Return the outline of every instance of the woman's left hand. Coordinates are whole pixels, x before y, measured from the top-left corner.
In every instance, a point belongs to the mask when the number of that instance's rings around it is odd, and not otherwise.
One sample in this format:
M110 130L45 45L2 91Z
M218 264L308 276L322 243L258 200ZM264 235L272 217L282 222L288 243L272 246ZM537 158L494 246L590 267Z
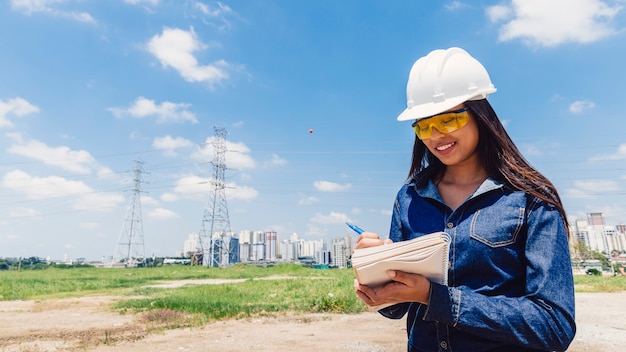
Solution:
M423 275L413 274L395 270L390 270L386 273L392 281L384 286L375 290L365 285L360 285L355 279L355 290L358 297L369 306L377 306L389 303L416 302L428 304L431 283Z

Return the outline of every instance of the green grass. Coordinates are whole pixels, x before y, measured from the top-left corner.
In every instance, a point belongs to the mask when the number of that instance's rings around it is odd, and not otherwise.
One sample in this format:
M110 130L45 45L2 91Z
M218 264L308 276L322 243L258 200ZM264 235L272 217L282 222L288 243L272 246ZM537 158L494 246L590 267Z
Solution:
M574 277L576 292L619 292L626 291L626 276L596 276L590 275L582 276L583 275Z
M353 289L354 274L351 269L317 270L289 264L265 268L243 265L237 265L226 268L187 267L176 266L153 268L118 269L87 268L67 269L53 269L33 271L0 271L0 300L42 299L104 294L109 295L127 295L129 299L120 301L114 308L121 312L144 313L148 320L164 323L170 326L197 325L224 318L269 315L288 312L303 313L325 312L338 313L354 313L366 311L365 305L357 299ZM188 285L176 288L154 288L149 286L164 280L207 279L244 279L243 282L212 285Z
M234 317L239 318L264 315L284 314L285 312L306 313L328 312L333 313L357 313L366 310L365 305L357 299L353 291L352 278L347 276L345 270L336 277L312 277L280 278L272 280L249 280L239 283L212 285L190 285L175 289L166 289L144 298L126 300L118 303L116 307L124 310L130 309L133 313L152 310L173 311L181 312L194 316L195 326L205 322Z
M195 326L219 319L281 314L288 312L299 313L329 312L334 313L358 313L366 310L365 305L357 299L353 289L354 276L351 269L316 270L291 264L283 264L272 267L264 268L245 265L237 265L226 268L217 268L174 266L153 268L117 269L90 268L7 271L0 271L0 300L12 300L43 299L92 295L126 295L128 299L119 301L114 308L123 313L141 313L149 319L171 326ZM575 276L575 287L577 292L617 292L626 291L626 277ZM148 286L164 281L208 278L221 279L244 279L243 282L212 285L188 285L176 288L156 288Z
M336 282L345 281L352 285L353 274L351 269L335 270L317 270L291 264L284 264L266 268L246 265L236 265L226 268L216 268L180 266L171 266L152 268L119 269L93 268L60 269L52 268L45 270L0 271L0 300L17 300L83 296L89 294L145 294L159 290L151 289L145 287L162 281L196 279L242 279L263 278L273 276L280 276L308 278L308 277L323 278Z

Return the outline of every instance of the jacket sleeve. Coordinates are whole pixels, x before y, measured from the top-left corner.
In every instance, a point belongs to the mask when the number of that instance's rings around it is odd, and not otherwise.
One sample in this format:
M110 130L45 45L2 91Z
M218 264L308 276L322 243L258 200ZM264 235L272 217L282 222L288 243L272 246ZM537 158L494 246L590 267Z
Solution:
M573 276L570 257L567 232L561 216L557 209L542 203L538 203L529 207L527 237L525 246L526 276L525 294L519 297L489 296L475 292L465 286L449 287L433 284L429 303L423 320L440 322L474 334L538 349L556 351L565 351L574 338L576 327L574 317L575 308Z

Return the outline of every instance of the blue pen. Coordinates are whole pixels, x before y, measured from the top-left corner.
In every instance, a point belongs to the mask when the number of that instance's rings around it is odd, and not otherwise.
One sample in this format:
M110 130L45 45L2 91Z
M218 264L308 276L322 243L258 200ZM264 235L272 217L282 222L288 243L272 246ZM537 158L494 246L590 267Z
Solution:
M351 223L347 223L346 221L346 225L356 232L356 233L361 234L365 231L363 230L357 226Z

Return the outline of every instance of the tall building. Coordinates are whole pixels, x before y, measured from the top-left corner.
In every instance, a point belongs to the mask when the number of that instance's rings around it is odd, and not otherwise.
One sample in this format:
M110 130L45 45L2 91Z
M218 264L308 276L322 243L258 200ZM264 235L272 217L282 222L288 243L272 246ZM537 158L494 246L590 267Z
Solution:
M319 265L321 265L330 266L332 262L331 253L328 249L324 240L320 240L319 242L321 245L316 249L315 254L315 263Z
M620 230L625 228L619 225L614 227L606 225L604 217L602 213L589 213L587 216L587 221L579 220L575 221L575 239L583 246L595 251L609 255L614 251L621 252L626 251L626 234Z
M296 261L298 257L297 258L296 251L296 246L297 242L294 242L290 240L284 240L280 242L280 245L281 261L285 261L289 262Z
M253 239L253 231L249 230L242 230L239 234L239 256L241 262L248 262L252 260L253 250L252 251Z
M265 260L270 261L276 261L278 257L278 237L276 232L272 231L267 231L264 235L265 239L264 244L265 242Z
M344 268L348 267L348 260L352 252L352 248L351 237L347 235L343 237L333 239L332 246L332 266L339 268Z
M213 257L209 259L209 266L216 266L223 267L231 265L240 261L239 258L239 240L236 234L232 232L226 233L214 233L211 243L213 247L209 252Z
M265 244L263 243L254 243L252 246L252 254L251 261L256 262L265 260Z
M199 234L194 232L188 235L188 239L184 241L183 251L182 255L187 258L189 258L195 253L196 253L199 247Z

